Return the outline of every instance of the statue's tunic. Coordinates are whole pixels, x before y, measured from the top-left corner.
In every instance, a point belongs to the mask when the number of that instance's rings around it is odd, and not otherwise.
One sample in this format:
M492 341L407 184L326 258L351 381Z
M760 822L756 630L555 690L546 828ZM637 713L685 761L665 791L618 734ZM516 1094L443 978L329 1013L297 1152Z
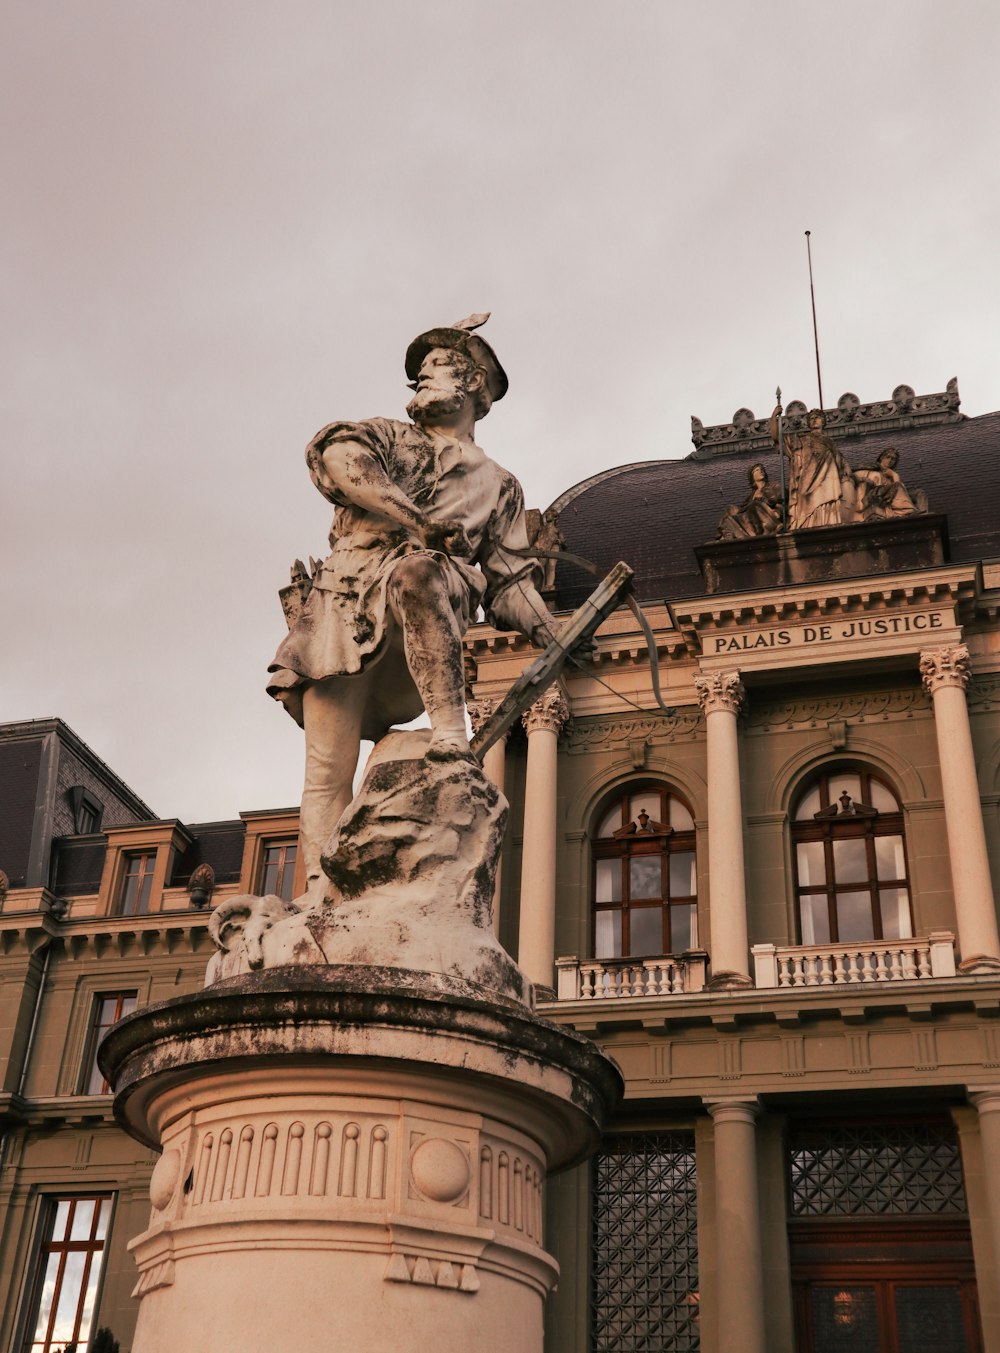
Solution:
M789 525L793 530L839 524L856 520L853 475L843 456L828 436L811 431L801 436L786 437L786 445L790 452Z
M367 702L362 737L377 739L393 724L416 718L423 706L407 667L398 628L387 606L387 588L396 563L410 554L430 554L440 565L460 630L464 633L480 604L496 627L529 633L548 616L535 585L539 572L537 562L507 552L527 549L522 493L518 481L474 445L426 433L417 425L379 418L357 423L339 422L324 428L309 445L305 454L314 485L336 508L331 536L332 549L316 576L301 611L269 668L268 690L301 723L301 691L303 682L358 675L379 664ZM323 457L336 456L337 444L360 443L416 507L433 519L460 521L472 546L468 559L428 550L407 527L350 503L328 474Z

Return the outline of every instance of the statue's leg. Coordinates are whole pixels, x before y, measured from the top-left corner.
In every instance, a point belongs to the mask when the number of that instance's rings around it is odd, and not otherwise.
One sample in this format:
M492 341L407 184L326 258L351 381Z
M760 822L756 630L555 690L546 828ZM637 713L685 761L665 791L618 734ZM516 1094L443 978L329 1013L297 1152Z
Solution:
M464 679L461 635L441 569L432 557L412 554L395 564L389 583L388 598L391 610L402 630L407 664L430 720L432 737L426 754L432 758L470 754L465 722Z
M334 826L352 798L352 786L360 749L360 731L368 684L367 673L356 676L333 678L308 683L303 690L303 718L306 746L305 780L300 812L300 838L306 873L306 894L296 901L301 905L321 900L328 884L320 863L321 854Z

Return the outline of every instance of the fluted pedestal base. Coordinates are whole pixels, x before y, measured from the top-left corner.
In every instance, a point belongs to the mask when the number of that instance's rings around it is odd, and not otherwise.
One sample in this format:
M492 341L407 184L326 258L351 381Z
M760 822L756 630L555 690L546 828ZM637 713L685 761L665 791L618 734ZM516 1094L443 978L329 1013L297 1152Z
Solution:
M541 1353L543 1303L557 1268L542 1246L542 1195L546 1171L584 1158L596 1147L602 1116L621 1091L614 1065L586 1040L530 1015L523 1007L487 1000L462 981L390 969L297 967L244 976L141 1012L114 1028L101 1053L116 1088L116 1114L131 1134L163 1150L151 1183L152 1214L148 1229L133 1241L141 1303L133 1353L176 1353L177 1348L211 1348L213 1353L285 1353L335 1345L340 1353L465 1353L476 1347L502 1353Z

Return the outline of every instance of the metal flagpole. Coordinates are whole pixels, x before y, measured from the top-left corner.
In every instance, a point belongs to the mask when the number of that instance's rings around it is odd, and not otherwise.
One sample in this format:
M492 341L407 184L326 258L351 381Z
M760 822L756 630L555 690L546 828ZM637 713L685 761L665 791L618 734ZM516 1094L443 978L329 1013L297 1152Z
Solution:
M806 229L805 233L807 248L813 325L814 331L814 340L819 398L819 409L824 409L821 375L815 300L811 254L810 231Z
M787 505L784 444L783 437L783 414L779 412L777 422L780 478L781 496L782 530L787 530ZM781 409L782 393L779 385L776 390L776 405Z

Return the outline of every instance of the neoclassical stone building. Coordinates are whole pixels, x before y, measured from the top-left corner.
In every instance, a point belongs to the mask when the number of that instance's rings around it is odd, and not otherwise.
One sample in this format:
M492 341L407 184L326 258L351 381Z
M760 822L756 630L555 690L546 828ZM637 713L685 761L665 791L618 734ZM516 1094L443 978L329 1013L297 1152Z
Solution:
M494 911L499 936L540 988L542 1012L599 1040L619 1062L628 1088L595 1163L549 1181L545 1238L563 1270L547 1316L550 1353L669 1351L1000 1353L1000 947L995 899L1000 883L1000 414L965 418L955 385L924 398L903 386L873 406L846 395L813 424L801 404L783 411L786 489L771 426L743 409L724 427L693 426L694 454L616 468L567 490L553 505L569 551L607 571L621 558L635 569L635 594L655 642L655 666L640 622L620 609L600 629L596 655L569 669L485 763L512 803ZM135 1271L125 1243L145 1225L152 1156L117 1128L94 1054L102 1032L133 1007L199 988L210 953L206 912L225 896L250 890L293 896L299 888L294 811L245 813L232 822L192 825L158 817L63 724L55 719L0 728L2 1174L0 1188L0 1351L51 1353L76 1337L81 1353L100 1353L99 1328L130 1347ZM486 716L534 654L524 642L480 624L467 635L473 723ZM566 560L555 569L553 606L572 612L594 581Z

